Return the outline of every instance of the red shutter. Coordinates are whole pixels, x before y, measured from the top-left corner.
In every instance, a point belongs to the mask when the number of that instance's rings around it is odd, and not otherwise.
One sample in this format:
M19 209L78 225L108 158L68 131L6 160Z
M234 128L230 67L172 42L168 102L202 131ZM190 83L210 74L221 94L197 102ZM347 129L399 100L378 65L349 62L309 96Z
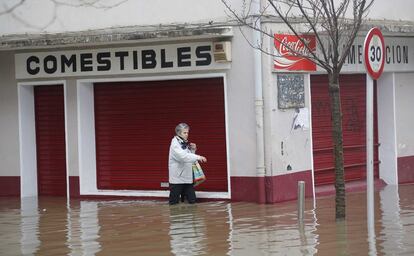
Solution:
M346 181L365 179L366 175L366 75L340 75L341 102L343 115L343 134L345 177ZM328 80L327 76L319 75L313 75L311 79L313 146L315 178L315 185L333 184L335 179L331 117L331 111L328 88ZM374 111L374 145L375 176L378 177L378 147L377 124L377 112L375 106ZM374 105L376 106L376 93L374 93L375 97Z
M99 189L162 190L161 182L168 182L168 156L171 139L175 134L174 130L176 125L181 122L187 122L190 126L190 136L189 140L196 143L198 148L197 153L207 157L209 162L202 165L207 177L207 181L198 187L198 190L209 191L227 191L227 175L224 100L224 90L222 78L135 82L99 83L94 85L96 143L97 179Z
M34 86L35 115L37 160L38 190L38 195L61 196L66 196L66 163L65 140L65 128L64 105L64 94L62 85L53 85L49 86Z

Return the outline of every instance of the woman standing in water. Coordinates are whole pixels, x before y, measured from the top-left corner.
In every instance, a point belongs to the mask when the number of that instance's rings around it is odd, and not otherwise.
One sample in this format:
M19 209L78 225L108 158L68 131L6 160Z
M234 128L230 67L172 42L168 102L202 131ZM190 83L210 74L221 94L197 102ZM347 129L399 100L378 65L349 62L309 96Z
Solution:
M176 136L172 137L169 153L169 160L168 164L169 168L169 188L170 186L169 204L171 205L179 203L181 193L185 196L191 205L196 202L196 197L193 185L193 181L192 164L197 161L203 162L207 161L206 157L195 154L196 148L196 144L188 142L189 132L190 127L186 123L181 123L176 126L175 130Z

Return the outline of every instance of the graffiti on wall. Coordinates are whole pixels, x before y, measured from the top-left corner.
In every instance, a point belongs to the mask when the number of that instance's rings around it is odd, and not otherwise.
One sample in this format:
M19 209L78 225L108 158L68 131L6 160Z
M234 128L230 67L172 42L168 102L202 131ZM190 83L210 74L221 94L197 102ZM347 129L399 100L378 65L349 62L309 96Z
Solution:
M305 107L304 79L304 75L300 74L278 74L277 78L278 94L278 108L281 109L297 108L301 108Z

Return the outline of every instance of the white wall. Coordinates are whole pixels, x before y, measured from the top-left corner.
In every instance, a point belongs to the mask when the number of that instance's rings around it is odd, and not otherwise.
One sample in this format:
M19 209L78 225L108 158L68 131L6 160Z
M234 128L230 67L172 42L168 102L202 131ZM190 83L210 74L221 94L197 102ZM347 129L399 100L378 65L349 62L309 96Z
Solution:
M372 19L380 19L401 20L414 21L414 12L412 11L414 8L414 1L410 0L398 0L394 1L386 0L375 0L373 5L369 12L368 17Z
M277 73L274 73L272 81L272 93L270 94L272 98L272 105L270 118L271 126L271 136L269 142L271 149L271 167L272 175L277 175L290 173L298 171L305 171L313 169L311 160L312 156L311 129L310 89L309 82L309 75L304 74L305 98L305 109L308 111L306 115L308 119L306 123L307 127L294 129L293 124L297 113L295 109L278 109Z
M414 1L410 0L398 0L394 1L386 0L374 0L373 4L370 8L367 17L368 19L372 19L383 20L383 19L399 21L414 21L414 13L411 11L414 7ZM352 17L352 2L354 1L349 1L350 5L348 8L347 17ZM298 8L289 8L289 13L292 14L299 14L300 12ZM343 2L343 0L333 0L337 9L340 2ZM266 10L271 13L274 8L270 7ZM264 6L266 6L268 1L266 0L262 0ZM304 6L310 7L306 0L304 2ZM283 8L287 5L279 5ZM367 0L368 3L372 0ZM288 9L285 8L286 12ZM277 12L273 12L275 14ZM240 2L241 0L237 1Z
M0 34L20 34L28 32L34 33L43 32L52 32L50 33L73 31L90 30L122 26L145 25L153 25L177 23L206 23L210 21L217 22L228 20L224 6L220 0L176 0L172 1L154 0L149 1L145 0L99 0L95 7L87 6L79 6L79 0L67 1L59 1L67 4L56 4L50 0L26 0L24 4L15 9L13 13L0 15ZM383 0L376 0L373 5L368 17L372 19L414 20L414 0L399 0L395 1ZM235 8L241 5L242 0L227 0ZM3 0L2 4L13 6L18 0ZM0 5L0 12L4 9L4 5ZM107 5L111 8L103 8Z
M227 82L228 89L227 91L228 117L229 149L231 153L229 161L233 172L230 176L256 176L256 131L255 108L255 91L253 73L253 51L239 31L235 29L234 37L232 41L232 68L228 71ZM246 36L252 36L248 32Z
M19 125L18 130L20 134L19 143L19 147L20 149L19 154L14 156L13 159L20 160L20 169L14 170L15 174L21 176L20 184L22 197L27 197L36 196L38 191L37 180L37 165L36 142L35 121L34 98L34 91L32 85L25 85L19 84L18 87L19 117Z
M38 32L43 31L52 32L75 31L123 26L140 25L154 25L176 23L195 23L222 20L226 17L223 6L220 0L176 0L172 1L158 0L131 0L127 1L119 0L104 0L98 1L97 7L83 6L79 6L79 0L67 1L78 6L58 5L49 0L28 0L11 14L0 16L0 34L11 34L29 32ZM10 6L17 0L6 0L5 2ZM102 5L113 6L112 8L98 8ZM116 3L123 2L117 6Z
M77 99L76 80L72 79L67 80L66 90L65 94L66 98L65 106L66 120L66 146L67 154L66 152L67 160L67 171L69 176L79 176L78 143L78 126L77 103Z
M266 163L267 175L270 176L286 174L301 171L312 170L312 146L311 125L310 86L309 75L304 73L305 108L308 110L308 119L307 128L292 129L296 113L296 109L278 109L278 95L277 76L279 73L272 72L273 68L273 57L269 55L263 55L262 67L264 76L263 81L265 113L265 137ZM279 24L266 24L267 28L277 32L285 27ZM264 46L268 48L273 47L273 40L265 36L263 40Z
M77 117L79 121L78 124L78 136L79 154L79 164L80 194L86 194L98 191L97 190L96 167L95 131L94 107L93 98L93 83L89 82L79 82L77 86L77 96L78 108Z
M18 132L19 128L18 113L18 103L17 98L18 92L17 87L17 83L14 78L14 56L12 52L0 52L0 132L0 176L20 176L19 170L20 166L19 161L19 139Z
M398 157L410 156L414 156L414 135L413 137L414 117L413 113L414 107L414 73L401 73L396 75L395 79L396 111L397 141L397 147Z
M396 121L395 110L395 86L394 81L395 77L395 73L384 73L377 82L377 100L378 124L378 133L380 146L379 149L379 158L381 162L379 172L380 178L384 180L388 184L398 184L397 169Z

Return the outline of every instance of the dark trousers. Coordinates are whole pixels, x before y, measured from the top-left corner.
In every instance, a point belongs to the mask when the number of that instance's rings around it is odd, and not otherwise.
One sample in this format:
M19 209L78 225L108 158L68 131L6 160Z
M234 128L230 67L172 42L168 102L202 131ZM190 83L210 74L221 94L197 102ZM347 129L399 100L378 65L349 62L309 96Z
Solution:
M194 184L169 184L170 188L169 203L170 205L177 204L179 203L181 195L185 196L190 204L192 204L196 202L196 198L195 191L193 185Z

